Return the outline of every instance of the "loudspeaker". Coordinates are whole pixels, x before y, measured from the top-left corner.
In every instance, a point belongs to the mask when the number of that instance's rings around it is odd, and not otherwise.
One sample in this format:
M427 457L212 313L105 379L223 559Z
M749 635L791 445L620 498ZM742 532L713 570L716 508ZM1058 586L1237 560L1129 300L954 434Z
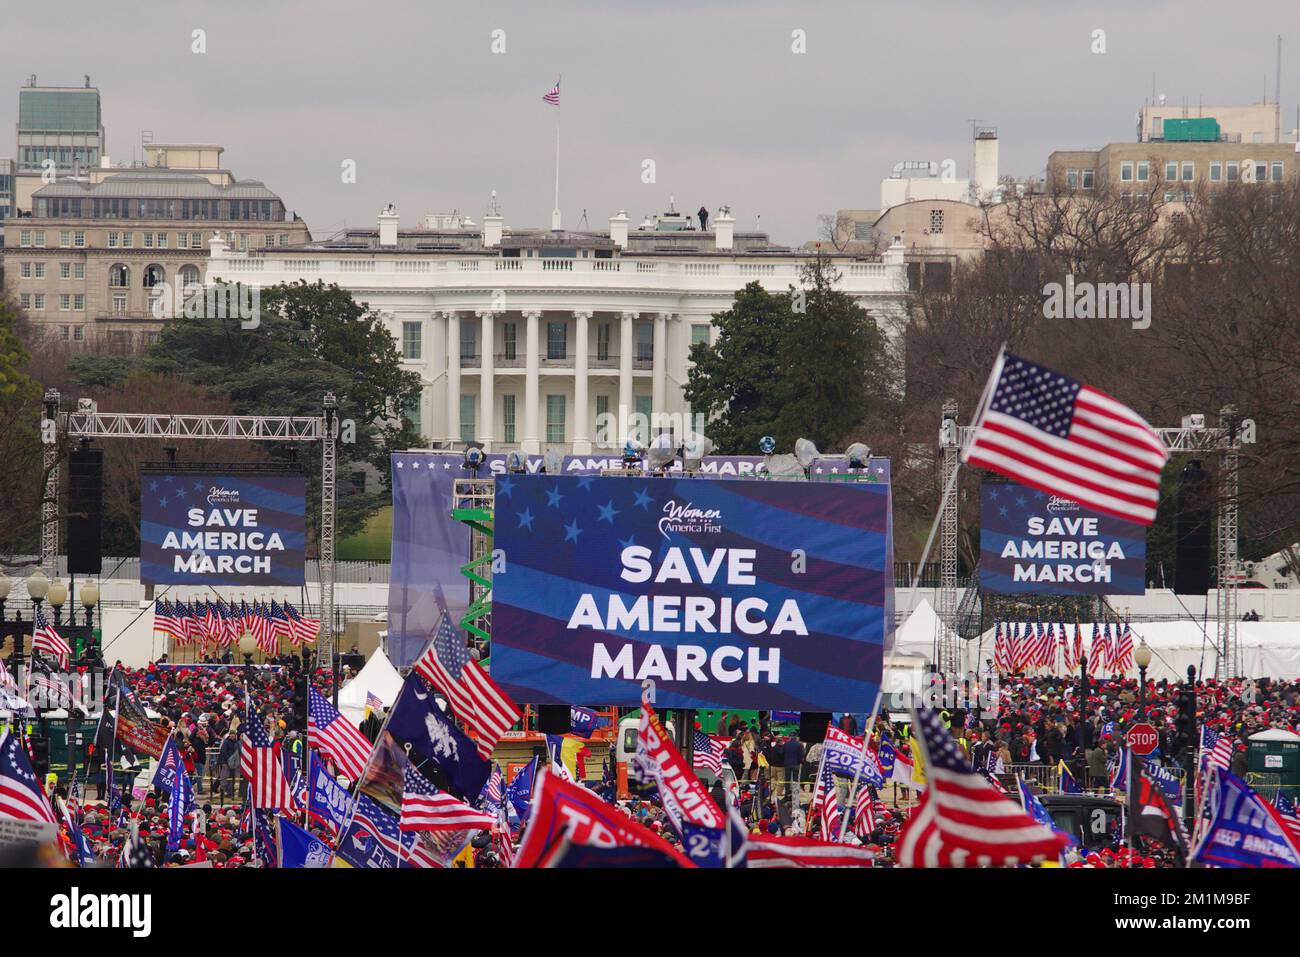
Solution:
M538 705L538 732L546 734L567 734L571 729L571 721L569 705Z
M813 744L822 742L825 737L826 728L832 715L828 712L800 712L799 740L806 744Z
M86 447L74 450L69 454L69 516L67 520L67 550L69 574L84 574L99 575L101 571L102 496L103 449Z
M1213 487L1208 473L1202 468L1200 460L1191 460L1181 472L1176 496L1175 559L1174 590L1176 594L1193 595L1205 595L1210 588L1211 546L1211 506Z

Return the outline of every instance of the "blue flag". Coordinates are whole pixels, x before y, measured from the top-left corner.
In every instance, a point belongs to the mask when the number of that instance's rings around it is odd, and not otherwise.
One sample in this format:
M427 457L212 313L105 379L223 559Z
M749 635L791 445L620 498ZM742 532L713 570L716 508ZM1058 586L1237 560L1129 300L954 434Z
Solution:
M597 722L598 717L595 711L587 708L576 706L570 706L570 713L572 733L576 734L585 739L589 739L598 726Z
M1276 811L1242 780L1217 767L1212 771L1205 795L1208 821L1190 858L1198 863L1227 868L1300 867L1300 853L1289 837Z
M879 761L884 778L888 779L892 777L895 761L896 752L889 743L882 741L878 749L878 755Z
M178 776L185 774L184 765L174 737L169 737L164 746L151 782L152 787L171 792Z
M1071 843L1078 843L1074 836L1057 828L1054 820L1050 813L1033 792L1023 778L1018 776L1017 780L1020 800L1023 808L1035 821L1059 833L1065 834Z
M311 817L331 827L336 835L341 831L351 811L351 798L346 789L337 783L313 751L311 758L311 769L307 810Z
M535 756L530 762L518 771L514 778L506 788L506 795L509 805L521 822L528 820L531 804L531 797L539 759Z
M332 851L327 844L291 822L281 814L278 818L280 858L280 867L285 868L325 868L329 866Z
M413 671L408 676L389 717L387 731L398 742L410 745L411 751L429 762L443 773L451 790L466 801L474 801L481 792L491 772L491 764L478 754L476 746L441 709L423 679Z

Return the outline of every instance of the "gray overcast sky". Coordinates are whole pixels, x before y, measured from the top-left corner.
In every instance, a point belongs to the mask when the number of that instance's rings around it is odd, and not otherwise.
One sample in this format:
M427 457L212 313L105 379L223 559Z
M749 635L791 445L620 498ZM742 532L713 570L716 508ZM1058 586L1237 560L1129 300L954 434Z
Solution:
M1300 95L1300 6L1294 0L1041 3L1019 0L909 3L627 2L440 3L255 0L118 4L47 1L7 5L1 18L5 52L0 68L0 124L15 129L18 88L32 72L43 85L80 85L85 73L101 91L109 154L118 162L140 152L140 130L152 130L156 141L220 143L236 176L264 180L321 237L346 224L371 224L383 203L396 202L406 225L428 212L460 210L480 219L491 188L498 190L508 226L547 226L553 190L554 110L540 98L563 73L561 203L567 227L576 225L584 207L594 228L622 207L634 218L665 208L671 192L683 212L730 203L742 228L753 228L756 214L778 242L794 244L815 237L819 212L878 205L879 181L899 159L954 160L966 176L971 117L1000 128L1001 173L1039 175L1051 151L1134 139L1136 110L1151 93L1152 72L1171 103L1244 104L1272 96L1276 34L1283 34L1283 130L1293 129ZM1090 53L1092 30L1106 30L1107 53ZM191 53L191 31L206 30L207 53ZM356 160L357 183L342 184L339 165ZM806 30L807 53L790 51L794 29ZM657 183L641 182L644 159L657 163ZM490 52L494 29L505 30L506 53ZM14 153L11 139L0 142L0 156Z

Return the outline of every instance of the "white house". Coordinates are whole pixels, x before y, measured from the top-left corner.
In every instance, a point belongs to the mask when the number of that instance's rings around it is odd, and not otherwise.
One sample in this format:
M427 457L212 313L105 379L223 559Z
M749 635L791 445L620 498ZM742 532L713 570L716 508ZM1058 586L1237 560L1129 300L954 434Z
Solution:
M645 439L666 429L680 435L693 426L684 394L690 344L710 339L712 314L728 309L735 293L752 280L776 293L796 284L810 253L773 245L764 233L738 231L726 206L701 230L674 210L632 228L625 212L610 218L607 232L508 228L494 205L480 226L461 216L429 216L418 229L400 229L395 207L385 208L375 229L350 230L322 242L237 252L214 239L206 278L261 287L300 280L336 283L386 317L407 366L421 375L425 387L418 406L404 411L434 446L480 441L490 450L536 453L549 448L586 455L599 446L619 448L631 433ZM897 328L905 316L906 276L901 245L876 258L834 256L840 286L888 328Z

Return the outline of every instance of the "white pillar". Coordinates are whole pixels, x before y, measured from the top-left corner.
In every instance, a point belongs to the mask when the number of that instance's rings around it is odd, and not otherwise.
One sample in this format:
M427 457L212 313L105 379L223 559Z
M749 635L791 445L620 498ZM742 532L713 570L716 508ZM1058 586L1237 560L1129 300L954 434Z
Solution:
M447 321L447 423L446 438L449 443L457 444L461 441L459 425L460 395L460 339L459 316L456 311L444 311L442 315Z
M653 333L652 394L652 424L654 415L666 413L666 369L667 353L666 336L667 324L672 314L664 313L657 313L654 320ZM654 434L653 427L651 433L652 438Z
M527 323L526 334L525 424L522 451L527 454L540 454L539 417L539 323L542 311L532 310L523 313Z
M639 314L634 312L622 312L621 317L619 363L619 443L626 443L630 430L630 418L635 410L633 406L633 324Z
M478 439L484 444L485 450L490 451L494 440L495 405L494 398L494 313L490 310L477 313L481 319L480 397L480 423Z
M590 311L575 311L575 349L574 367L575 373L573 431L573 454L588 455L592 453L592 443L589 427L588 404L588 357L589 341L588 323L594 313Z

